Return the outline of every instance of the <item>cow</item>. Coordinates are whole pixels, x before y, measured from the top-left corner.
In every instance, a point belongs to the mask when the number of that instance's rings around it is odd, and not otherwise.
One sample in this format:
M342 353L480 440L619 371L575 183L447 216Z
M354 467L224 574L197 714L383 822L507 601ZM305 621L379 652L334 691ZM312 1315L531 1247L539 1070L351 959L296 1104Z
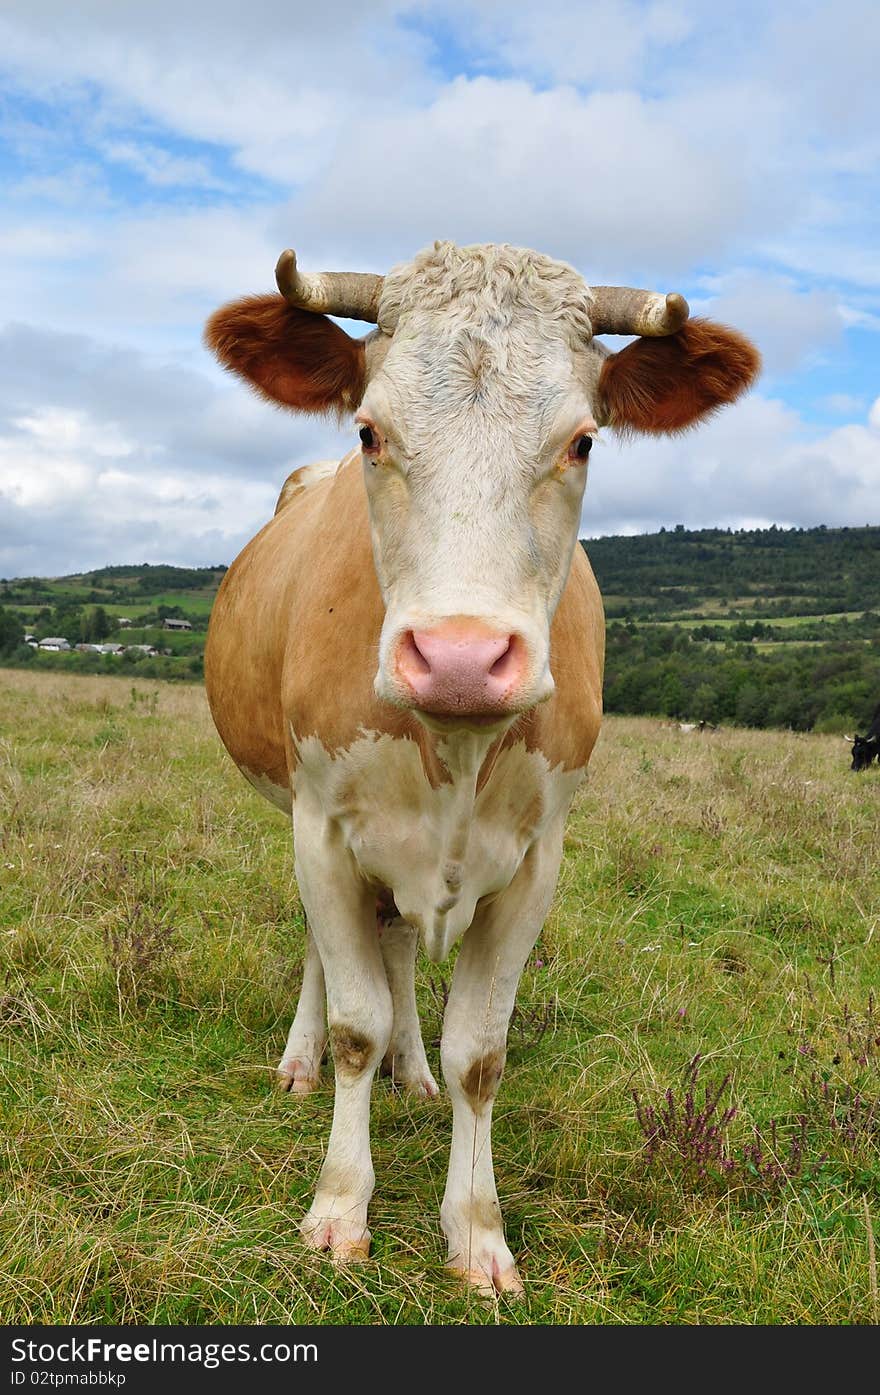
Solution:
M851 771L857 772L868 768L876 758L880 764L880 704L874 713L865 736L857 734L853 737Z
M737 331L690 317L684 298L622 287L590 287L572 267L532 251L494 244L463 247L439 241L384 277L362 273L303 274L289 249L275 268L279 293L250 296L219 309L208 322L205 341L223 364L270 402L295 411L353 417L359 441L343 459L295 469L284 484L274 516L229 567L214 604L204 661L208 699L220 737L249 782L293 819L294 867L307 925L302 992L277 1072L280 1086L299 1096L315 1089L328 1036L335 1069L334 1110L327 1151L301 1231L307 1245L342 1264L365 1260L369 1251L368 1206L374 1186L369 1123L372 1080L383 1065L399 1086L426 1100L439 1092L422 1043L413 984L418 947L436 964L459 946L444 1016L440 1060L452 1107L451 1152L440 1216L450 1268L485 1295L523 1291L505 1236L492 1163L491 1124L518 982L555 893L566 816L600 730L605 616L585 550L576 544L590 451L601 426L625 433L678 433L742 394L758 372L758 351ZM362 320L375 326L364 338L352 336L327 316ZM597 339L602 334L637 336L617 353Z

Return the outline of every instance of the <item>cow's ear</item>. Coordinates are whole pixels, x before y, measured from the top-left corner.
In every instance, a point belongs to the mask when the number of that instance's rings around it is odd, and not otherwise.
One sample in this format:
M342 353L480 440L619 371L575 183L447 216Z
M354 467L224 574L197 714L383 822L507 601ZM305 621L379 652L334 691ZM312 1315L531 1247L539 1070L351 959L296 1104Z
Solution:
M747 338L732 329L704 320L688 321L681 330L667 337L640 338L604 360L598 387L598 408L600 424L626 431L655 434L680 432L737 398L751 385L760 369L760 354Z
M278 293L244 298L217 310L206 323L205 342L225 367L240 376L265 398L284 407L311 413L334 412L341 414L356 409L364 392L365 352L363 340L352 338L327 317L293 307Z

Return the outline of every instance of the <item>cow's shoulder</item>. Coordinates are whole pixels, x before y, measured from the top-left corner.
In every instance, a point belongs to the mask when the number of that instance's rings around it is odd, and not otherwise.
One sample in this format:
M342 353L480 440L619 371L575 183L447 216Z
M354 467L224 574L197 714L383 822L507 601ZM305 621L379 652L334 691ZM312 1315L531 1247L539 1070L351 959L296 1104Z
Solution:
M282 487L275 508L276 515L305 490L313 488L315 484L333 478L340 467L340 462L333 460L321 460L297 468L289 474Z
M415 743L427 778L435 786L448 778L428 734L412 714L380 702L373 689L384 609L376 577L360 454L354 451L334 469L323 463L295 471L284 484L275 514L230 566L214 604L206 654L206 687L216 725L233 758L258 787L288 788L301 742L315 737L330 754L350 749L365 732Z
M285 639L281 694L291 744L290 759L295 763L297 744L313 736L330 752L349 750L366 731L372 738L386 736L414 743L418 747L423 767L433 785L445 777L427 733L412 713L379 701L372 686L377 669L384 607L375 571L369 518L359 452L351 453L333 474L308 487L301 496L282 508L277 520L286 522L290 544L298 554L296 584L290 599L290 616ZM301 522L296 513L307 501L313 505Z

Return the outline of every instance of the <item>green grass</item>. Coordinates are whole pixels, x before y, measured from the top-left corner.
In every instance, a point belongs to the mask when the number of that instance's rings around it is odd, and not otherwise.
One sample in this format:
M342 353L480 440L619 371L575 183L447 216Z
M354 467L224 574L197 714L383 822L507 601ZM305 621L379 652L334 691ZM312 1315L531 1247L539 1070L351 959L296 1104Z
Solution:
M528 1289L524 1303L488 1303L463 1293L445 1273L438 1219L451 1127L447 1100L415 1102L378 1083L373 1093L374 1257L348 1273L304 1252L296 1233L329 1136L332 1081L304 1100L274 1094L269 1083L296 1003L303 938L287 825L238 775L213 732L201 688L0 671L0 1319L6 1323L373 1323L868 1324L879 1320L876 1267L867 1227L880 1234L880 1133L876 1115L841 1128L853 1090L870 1103L880 1097L880 1009L875 1002L880 909L875 853L880 770L853 777L840 738L735 730L688 737L648 720L607 718L587 783L570 820L558 895L521 987L493 1136L496 1170L509 1239ZM665 1146L648 1158L631 1093L659 1108L668 1088L680 1107L688 1063L699 1053L702 1083L726 1086L721 1101L738 1109L722 1136L731 1169L696 1172L686 1150ZM437 1069L442 973L421 964L418 987L429 1058ZM749 1168L744 1149L776 1121L780 1179ZM790 1165L790 1145L804 1139L801 1165Z
M187 613L196 616L209 616L217 588L209 589L201 588L161 592L133 600L127 611L125 605L111 605L104 607L109 613L135 616L154 610L160 605L171 606L178 606Z

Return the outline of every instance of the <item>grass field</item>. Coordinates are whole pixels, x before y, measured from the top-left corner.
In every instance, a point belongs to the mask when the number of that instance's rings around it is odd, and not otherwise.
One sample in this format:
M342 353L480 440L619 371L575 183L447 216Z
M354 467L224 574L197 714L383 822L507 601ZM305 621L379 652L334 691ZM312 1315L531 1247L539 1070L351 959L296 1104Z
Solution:
M305 1253L296 1235L330 1130L332 1081L306 1099L273 1094L270 1081L296 1002L304 933L285 821L239 777L212 730L201 688L0 670L0 1297L3 1323L249 1323L875 1324L880 1318L876 1254L880 1231L880 882L875 874L880 771L853 776L840 738L735 730L689 737L648 720L609 718L570 823L558 896L521 987L494 1131L496 1173L510 1241L528 1289L525 1301L492 1303L464 1294L445 1273L438 1214L451 1128L447 1098L415 1102L378 1082L373 1093L374 1259L350 1272ZM447 967L421 965L418 992L434 1071Z

